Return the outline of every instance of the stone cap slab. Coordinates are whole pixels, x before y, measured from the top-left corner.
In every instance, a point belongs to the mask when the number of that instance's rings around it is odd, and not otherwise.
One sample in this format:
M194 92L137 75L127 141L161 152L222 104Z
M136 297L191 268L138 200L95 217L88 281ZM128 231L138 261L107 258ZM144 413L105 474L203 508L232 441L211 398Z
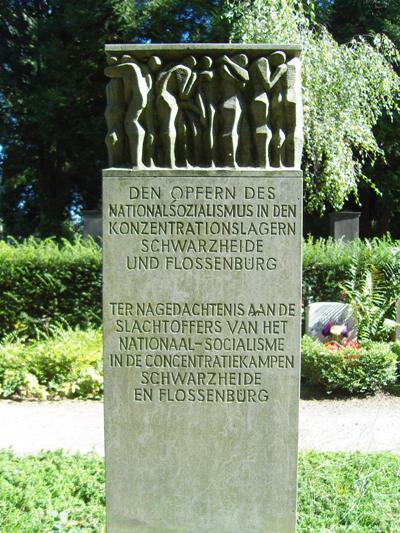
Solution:
M158 53L169 56L171 59L184 53L189 53L195 56L204 54L204 52L211 53L231 52L244 53L248 54L250 58L257 55L262 51L270 51L281 50L286 52L290 52L294 55L300 55L303 47L297 43L292 44L260 43L256 44L236 43L182 43L160 44L129 44L131 43L119 44L105 44L105 50L106 54L113 53L134 53L135 57L144 59Z
M151 169L113 168L108 168L103 170L102 174L104 178L120 177L155 177L159 176L166 177L170 176L185 177L249 177L272 178L294 178L301 179L303 175L302 171L296 170L269 170L252 168L242 169L205 169L201 168L189 169L161 169L159 168Z

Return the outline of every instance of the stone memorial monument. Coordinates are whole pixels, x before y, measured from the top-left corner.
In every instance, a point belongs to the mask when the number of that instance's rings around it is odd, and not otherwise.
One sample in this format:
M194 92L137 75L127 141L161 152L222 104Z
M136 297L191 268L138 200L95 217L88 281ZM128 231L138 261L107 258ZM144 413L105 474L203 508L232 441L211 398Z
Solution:
M108 129L106 137L110 167L103 172L104 334L107 533L295 533L296 507L301 289L302 179L300 164L302 149L302 118L299 46L219 44L175 45L128 45L106 45L107 106L105 115Z

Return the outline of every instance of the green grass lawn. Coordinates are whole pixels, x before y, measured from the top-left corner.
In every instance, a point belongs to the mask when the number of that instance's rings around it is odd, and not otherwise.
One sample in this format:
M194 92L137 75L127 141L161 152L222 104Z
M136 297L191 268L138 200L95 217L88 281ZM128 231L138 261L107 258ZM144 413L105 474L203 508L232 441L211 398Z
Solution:
M298 533L400 533L400 457L390 454L336 453L323 453L309 452L300 455L299 468L298 523Z
M102 459L95 455L68 455L61 452L50 452L19 458L7 451L0 451L0 533L48 533L55 531L74 533L105 532L104 489L104 471ZM301 453L299 467L299 507L298 533L400 533L400 457L388 454L334 453L313 453Z

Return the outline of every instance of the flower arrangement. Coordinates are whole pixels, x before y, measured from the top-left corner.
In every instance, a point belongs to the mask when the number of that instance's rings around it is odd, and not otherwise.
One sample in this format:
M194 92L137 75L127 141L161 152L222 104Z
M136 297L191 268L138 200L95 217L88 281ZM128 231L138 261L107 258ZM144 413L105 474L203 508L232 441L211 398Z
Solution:
M330 339L324 344L327 349L333 351L344 349L344 348L358 350L361 348L358 342L348 337L349 333L347 324L340 325L329 322L322 328L321 332L324 337L330 337Z

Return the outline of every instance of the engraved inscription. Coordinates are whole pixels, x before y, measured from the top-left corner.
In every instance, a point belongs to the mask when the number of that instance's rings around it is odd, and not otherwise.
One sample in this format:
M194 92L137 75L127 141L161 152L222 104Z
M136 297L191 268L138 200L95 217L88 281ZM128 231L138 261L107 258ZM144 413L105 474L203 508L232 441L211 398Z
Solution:
M256 300L245 303L239 300L230 302L205 300L191 302L126 299L110 300L106 308L113 345L106 357L106 366L114 372L128 373L131 402L205 403L268 403L271 398L270 381L276 373L299 372L298 356L288 341L300 314L299 301L275 298L265 302ZM105 205L108 238L119 242L119 268L125 271L126 280L135 273L148 272L155 276L184 273L265 272L263 283L267 288L270 282L268 276L287 268L287 256L282 246L276 246L276 242L296 242L299 234L299 197L289 202L281 188L267 182L257 185L235 180L221 184L205 183L192 184L189 179L165 179L162 185L126 182L118 198Z
M125 266L128 271L143 270L210 271L275 271L278 267L278 257L267 253L266 241L272 237L296 237L298 230L298 205L281 202L274 186L200 186L174 184L167 188L130 186L126 198L126 203L111 203L107 204L108 216L108 235L135 239L135 245L125 259Z
M265 382L265 372L269 369L294 369L297 363L293 354L287 353L285 338L290 323L298 312L295 303L258 303L245 306L239 302L229 304L220 302L196 302L190 305L173 302L124 302L109 302L109 311L113 319L113 328L118 337L118 352L110 354L107 363L110 367L125 369L129 368L138 369L132 380L134 401L221 402L266 402L269 397Z

